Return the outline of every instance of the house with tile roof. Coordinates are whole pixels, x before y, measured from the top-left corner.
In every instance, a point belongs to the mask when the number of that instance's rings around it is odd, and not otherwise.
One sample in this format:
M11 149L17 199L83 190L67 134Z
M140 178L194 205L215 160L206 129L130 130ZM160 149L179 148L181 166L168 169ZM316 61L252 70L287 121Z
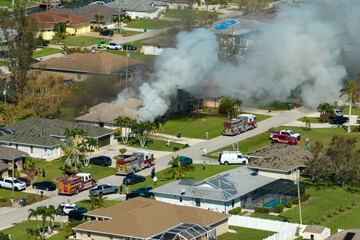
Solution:
M5 127L9 130L9 133L0 136L0 145L14 148L22 151L35 158L46 159L52 159L60 157L62 154L60 147L60 143L66 139L64 135L66 128L73 129L77 128L80 129L84 129L87 134L85 138L88 137L94 138L98 140L102 146L108 145L113 143L116 141L114 137L114 131L109 129L102 128L87 124L75 123L57 119L48 119L32 117Z
M159 13L161 12L160 8L159 8L154 5L158 5L160 1L139 0L135 1L129 0L119 0L117 3L117 1L106 3L105 5L112 8L116 8L119 9L124 12L133 19L140 19L144 18L153 19L159 17Z
M128 240L133 239L141 240L170 239L181 239L185 240L190 239L216 239L216 236L227 232L229 215L192 207L180 206L140 197L136 197L108 208L97 209L86 213L85 216L91 220L72 228L75 230L77 239L89 240L112 239L124 239Z
M44 40L51 40L55 37L54 27L55 23L64 22L67 24L66 31L67 34L76 34L90 32L90 24L91 20L90 19L77 16L70 14L53 12L51 11L42 11L29 15L29 19L34 19L38 24L39 28L43 29L42 35Z
M103 15L104 17L102 24L103 27L112 27L114 24L112 20L114 17L118 17L119 13L118 9L99 4L93 4L91 5L86 5L80 8L69 8L65 7L59 8L54 8L50 9L50 11L58 13L69 14L88 19L92 20L91 21L92 26L97 25L95 15ZM125 12L121 11L120 14L122 18L126 16Z
M126 79L126 71L130 82L135 74L140 74L145 68L143 62L132 58L128 58L127 71L126 70L126 57L102 51L97 51L90 53L75 53L67 55L63 57L55 57L34 64L29 68L49 72L66 73L67 78L71 77L74 79L82 79L89 75L105 75L116 76L121 79Z

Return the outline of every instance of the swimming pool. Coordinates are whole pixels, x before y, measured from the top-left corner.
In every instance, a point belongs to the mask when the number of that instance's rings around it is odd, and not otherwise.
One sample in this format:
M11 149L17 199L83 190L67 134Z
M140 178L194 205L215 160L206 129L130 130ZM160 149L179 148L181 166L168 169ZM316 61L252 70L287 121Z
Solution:
M264 207L274 207L279 204L284 204L284 201L282 200L273 200L275 201L271 201L264 204Z

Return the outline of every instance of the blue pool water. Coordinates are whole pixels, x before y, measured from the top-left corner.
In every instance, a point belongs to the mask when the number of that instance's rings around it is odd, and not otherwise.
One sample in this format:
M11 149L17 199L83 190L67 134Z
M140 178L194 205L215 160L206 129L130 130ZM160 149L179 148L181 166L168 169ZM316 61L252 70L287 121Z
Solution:
M276 200L274 201L268 202L264 204L264 207L274 207L279 204L284 204L284 201L282 200Z

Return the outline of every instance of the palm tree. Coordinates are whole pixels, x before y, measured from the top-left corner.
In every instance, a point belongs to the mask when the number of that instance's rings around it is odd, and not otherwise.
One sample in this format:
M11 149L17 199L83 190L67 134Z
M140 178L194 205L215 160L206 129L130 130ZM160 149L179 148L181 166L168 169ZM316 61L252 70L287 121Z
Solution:
M83 140L80 145L81 145L80 150L79 148L80 152L85 153L84 164L86 167L89 165L90 158L86 156L89 152L93 152L94 150L99 148L100 146L100 142L97 140L93 138L89 138L85 141Z
M66 168L69 173L75 174L79 172L82 164L82 160L85 158L83 153L79 150L80 146L80 141L77 135L75 138L73 137L68 138L66 142L61 142L60 146L65 156L65 170Z
M105 16L101 14L100 13L99 18L100 23L103 23L104 17Z
M310 130L311 126L310 119L308 117L304 116L302 119L302 122L305 123L305 129Z
M31 236L26 239L31 240L29 239L33 240L38 240L40 236L40 234L39 229L30 228L26 228L26 233ZM1 240L2 240L1 236L0 239Z
M233 105L236 110L237 108L238 113L241 113L241 107L242 103L243 103L241 99L235 97L235 98L232 99Z
M36 211L39 216L41 216L42 222L42 236L44 239L45 232L46 218L47 220L48 214L47 207L45 206L40 206L38 207L37 207L35 211Z
M5 233L1 232L0 233L0 240L9 240L9 235Z
M38 216L39 214L36 209L34 209L36 210L32 209L27 210L29 211L28 220L33 217L35 218L38 223L38 230L40 233L40 228L38 220Z
M101 195L99 195L98 197L97 195L96 208L102 208L106 207L105 201L106 199L106 197L104 197Z
M101 195L99 196L94 196L90 195L88 200L83 201L91 205L91 209L93 210L99 208L105 207L106 206L105 202L106 198Z
M75 128L70 130L69 128L66 128L64 134L65 137L67 138L74 137L74 139L76 135L83 137L87 136L87 132L83 129Z
M168 166L171 166L165 170L165 175L166 175L170 176L176 180L181 179L184 177L187 172L196 170L194 169L196 168L192 165L187 165L181 164L179 157L180 156L175 157L172 157L172 159L173 160L169 161Z
M49 225L53 226L52 227L53 229L54 225L55 217L57 215L61 215L61 213L60 209L55 208L54 205L49 205L48 209L47 207L47 212L49 219L50 217L50 221Z
M128 141L129 135L131 133L132 129L133 126L136 125L136 121L131 119L128 117L122 118L120 115L119 117L115 119L115 126L121 127L123 135L122 133L121 136L124 145L126 145Z
M345 87L340 90L340 97L347 95L349 100L349 116L348 127L347 132L350 132L350 125L352 104L353 100L355 102L357 99L358 98L356 88L356 84L354 81L350 80L346 80L345 85Z
M148 119L148 121L142 122L137 123L134 127L136 129L138 138L139 138L140 147L144 148L146 145L147 139L149 132L153 129L154 125L156 128L156 124L154 122L150 122Z
M98 24L98 28L100 28L99 23L99 15L97 14L95 14L96 24Z

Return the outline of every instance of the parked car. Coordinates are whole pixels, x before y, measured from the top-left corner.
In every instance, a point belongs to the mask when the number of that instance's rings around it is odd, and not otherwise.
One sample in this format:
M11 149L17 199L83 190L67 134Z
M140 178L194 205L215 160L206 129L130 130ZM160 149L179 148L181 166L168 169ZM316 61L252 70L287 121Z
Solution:
M219 164L229 165L230 164L240 164L244 165L248 163L249 163L249 159L242 154L241 152L237 151L223 151L219 156L218 160Z
M87 213L87 209L85 208L83 209L73 210L69 212L68 217L68 221L72 221L75 220L79 221L83 219L84 218L84 214Z
M101 36L113 36L114 34L113 30L105 30L101 32L98 34Z
M48 191L53 191L57 189L57 188L56 184L50 181L45 181L41 182L38 182L33 184L32 187L35 189L40 189Z
M287 136L289 135L279 134L274 134L272 139L272 143L283 143L291 145L296 145L298 142L299 141L295 138Z
M182 165L189 165L193 163L193 162L192 158L190 158L185 156L181 156L180 155L179 160Z
M106 48L110 50L121 50L122 48L123 47L119 44L114 43L110 43L108 44L107 44Z
M26 186L30 186L31 182L27 179L23 177L18 177L17 179L22 182L26 184Z
M93 164L104 166L111 166L112 162L111 158L107 156L98 156L96 157L90 158L90 163Z
M104 185L100 185L95 189L91 189L89 192L89 194L93 196L98 195L102 195L114 193L118 193L118 186Z
M128 45L123 45L123 50L137 50L137 47L132 45L126 44Z
M3 178L0 178L0 187L8 189L12 189L14 182L14 190L17 191L25 190L26 188L26 183L22 182L19 180L15 178L14 179L11 177L7 177Z
M123 184L132 185L140 182L144 182L145 181L145 177L143 176L138 175L134 174L130 174L126 176L123 180Z
M332 116L334 117L329 117L329 123L332 124L341 124L346 123L350 120L349 119L348 117L340 116Z
M97 44L97 48L106 48L106 47L109 42L110 41L104 40L101 41L101 42Z
M150 186L146 186L142 187L138 189L132 190L131 193L137 193L146 192L150 192L148 191L152 189L152 187Z
M87 212L87 209L84 207L80 207L75 204L74 204L63 203L58 206L58 209L60 209L62 215L68 215L70 211L77 210L79 210L83 212Z
M44 41L43 42L42 46L45 47L49 45L50 43L50 42L46 40Z
M137 197L141 197L148 198L154 197L154 193L150 192L132 192L128 194L126 194L126 200Z
M296 138L299 141L301 139L301 135L300 134L295 132L291 130L282 130L279 132L274 132L270 133L270 139L272 139L274 135L280 134L289 136L290 137Z

